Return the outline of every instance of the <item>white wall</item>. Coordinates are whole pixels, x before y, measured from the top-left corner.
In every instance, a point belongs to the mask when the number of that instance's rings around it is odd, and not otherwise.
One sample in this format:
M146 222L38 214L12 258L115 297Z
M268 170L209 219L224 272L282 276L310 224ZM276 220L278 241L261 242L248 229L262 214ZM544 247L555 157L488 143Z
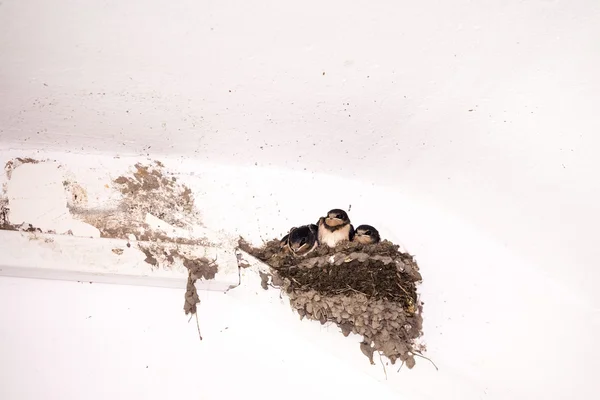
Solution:
M416 395L457 398L593 398L597 391L599 315L597 226L600 222L598 166L600 86L598 40L600 32L600 3L593 1L525 1L317 2L182 1L174 3L161 0L132 1L4 0L0 4L0 146L33 155L39 149L69 153L161 157L194 166L212 186L210 191L195 188L208 225L247 234L280 235L286 227L331 208L352 205L355 217L377 222L388 236L401 241L418 257L425 278L426 336L432 357L443 366L438 374L420 368L390 378L385 385ZM32 326L11 308L23 283L2 282L2 321L2 353L21 351L34 361L34 353L21 338ZM48 375L26 364L0 386L18 399L19 377ZM293 203L290 187L306 193L329 182L338 192ZM127 323L123 309L117 304L106 305L104 329ZM58 284L30 283L48 296L48 312L65 306L53 296ZM73 294L95 305L104 292L71 288ZM70 396L54 380L39 386L63 399ZM78 357L78 351L62 343L62 357ZM236 221L222 220L230 206L239 213ZM105 368L107 383L119 377ZM3 374L14 366L2 362ZM76 170L76 159L64 156ZM278 183L264 188L266 178ZM352 360L360 371L363 359ZM178 336L187 326L168 334ZM144 323L131 321L132 330Z

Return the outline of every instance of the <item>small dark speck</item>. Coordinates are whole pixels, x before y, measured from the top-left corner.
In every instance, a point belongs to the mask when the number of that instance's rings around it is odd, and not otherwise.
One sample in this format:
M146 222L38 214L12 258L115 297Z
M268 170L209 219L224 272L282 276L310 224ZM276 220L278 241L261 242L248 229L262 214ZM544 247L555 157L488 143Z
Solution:
M90 281L89 284L92 284L92 281Z
M131 247L131 244L129 242L125 245L129 248Z
M322 72L323 77L325 74L325 72Z
M256 161L255 164L256 167L258 165Z
M87 319L89 319L93 316L88 316Z
M565 165L563 164L561 164L564 170L565 169L566 169Z
M148 366L146 366L146 369L148 369Z
M49 85L46 83L42 84L47 87Z
M233 91L229 90L229 94L230 93Z
M475 111L472 109L467 110L470 112Z

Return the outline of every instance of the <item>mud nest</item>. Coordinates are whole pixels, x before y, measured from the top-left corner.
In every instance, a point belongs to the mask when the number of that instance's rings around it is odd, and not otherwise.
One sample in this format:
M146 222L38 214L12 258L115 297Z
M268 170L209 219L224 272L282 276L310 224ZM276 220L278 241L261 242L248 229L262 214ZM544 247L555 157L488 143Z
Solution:
M418 266L411 255L400 251L398 246L388 241L367 245L351 242L343 243L332 249L322 245L306 256L300 257L281 251L279 239L271 241L261 248L253 248L241 239L240 248L267 264L271 267L271 283L281 288L289 297L291 306L301 317L319 321L323 324L330 322L337 323L345 337L352 332L364 337L360 349L374 364L373 353L377 351L386 356L394 364L399 358L411 369L415 363L414 355L423 349L416 344L416 339L422 335L422 305L419 301L416 288L421 279ZM267 288L267 278L263 275L263 288Z

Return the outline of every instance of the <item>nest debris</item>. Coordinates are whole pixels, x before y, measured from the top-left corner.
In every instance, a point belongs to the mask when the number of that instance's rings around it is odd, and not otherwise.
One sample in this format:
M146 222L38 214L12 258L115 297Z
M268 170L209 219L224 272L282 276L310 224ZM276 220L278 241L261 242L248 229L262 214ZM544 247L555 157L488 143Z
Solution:
M218 271L218 265L216 264L216 260L211 261L204 257L197 259L184 259L183 264L188 270L188 277L185 296L184 309L186 315L191 314L196 316L196 320L199 338L201 340L203 340L198 319L197 310L197 306L200 302L200 300L195 284L198 279L213 279Z
M214 279L215 276L218 271L218 267L215 261L211 261L203 257L202 258L190 260L191 259L184 259L183 265L188 269L188 278L185 296L184 310L186 315L191 314L196 314L197 310L197 305L200 301L195 284L197 280L202 278L206 280Z
M393 364L399 359L411 369L415 364L414 354L419 355L424 348L416 344L416 339L422 335L422 303L418 301L417 286L422 279L417 263L410 254L400 252L398 246L386 240L376 244L343 243L332 249L322 245L306 256L300 257L281 251L279 240L272 240L260 248L253 248L241 238L239 247L270 266L272 284L280 287L288 296L293 309L303 318L319 321L323 324L333 321L346 337L352 332L364 337L359 347L373 365L373 353L377 351L386 356ZM262 276L263 288L268 287Z

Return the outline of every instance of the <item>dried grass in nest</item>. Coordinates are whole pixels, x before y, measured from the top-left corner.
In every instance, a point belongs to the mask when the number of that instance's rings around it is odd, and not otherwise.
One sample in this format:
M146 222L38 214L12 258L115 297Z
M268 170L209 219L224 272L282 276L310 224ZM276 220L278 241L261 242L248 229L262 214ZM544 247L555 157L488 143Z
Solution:
M422 279L416 262L410 254L400 252L399 247L388 241L367 245L356 243L343 243L332 249L322 245L305 257L298 257L281 251L278 239L271 241L261 248L253 248L241 239L240 248L271 266L272 282L288 294L291 305L301 317L319 321L323 324L329 321L337 324L346 337L352 332L361 335L364 339L360 346L363 353L373 362L373 352L378 351L390 359L393 365L398 358L412 368L415 363L414 355L421 353L414 340L422 335L422 304L418 300L416 286Z

